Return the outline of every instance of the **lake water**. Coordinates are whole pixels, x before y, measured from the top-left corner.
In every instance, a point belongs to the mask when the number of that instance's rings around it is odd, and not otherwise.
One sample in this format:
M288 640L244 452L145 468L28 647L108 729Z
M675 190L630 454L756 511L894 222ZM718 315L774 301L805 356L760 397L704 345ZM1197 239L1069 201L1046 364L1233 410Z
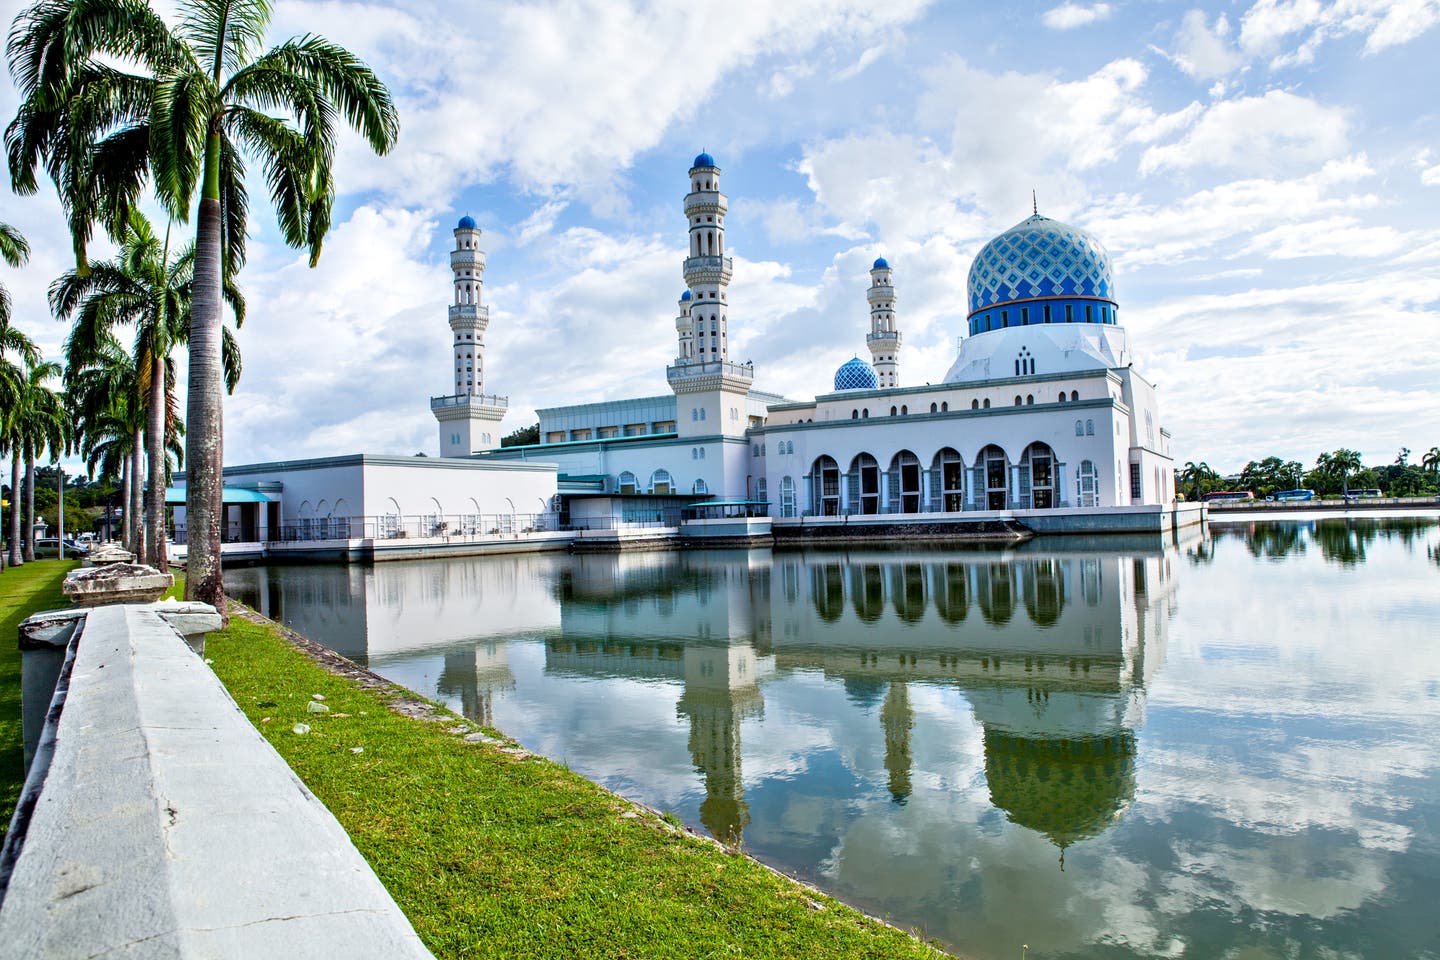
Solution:
M1217 523L1193 540L1051 538L1008 550L954 549L676 552L590 556L540 555L345 566L260 567L226 572L231 594L355 660L624 794L669 812L845 899L979 960L1058 957L1397 958L1440 957L1440 530L1433 516Z

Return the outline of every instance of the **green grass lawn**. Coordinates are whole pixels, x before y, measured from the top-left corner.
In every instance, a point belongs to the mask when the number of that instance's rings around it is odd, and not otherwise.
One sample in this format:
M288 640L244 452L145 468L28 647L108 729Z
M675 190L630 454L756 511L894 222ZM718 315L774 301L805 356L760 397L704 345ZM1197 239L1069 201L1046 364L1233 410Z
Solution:
M205 653L239 704L295 771L339 819L430 948L440 957L652 958L769 957L903 958L944 956L918 939L880 923L634 807L558 764L492 744L467 744L458 728L478 729L458 716L439 722L404 717L387 708L387 694L326 670L278 635L274 627L235 615L228 629L211 637ZM316 693L324 695L329 714L306 713ZM292 733L295 723L309 724L309 734Z
M17 568L8 566L0 576L0 841L5 836L24 778L21 709L20 653L17 644L19 623L37 611L71 606L60 590L65 574L78 565L78 561L61 561L52 559L32 562Z

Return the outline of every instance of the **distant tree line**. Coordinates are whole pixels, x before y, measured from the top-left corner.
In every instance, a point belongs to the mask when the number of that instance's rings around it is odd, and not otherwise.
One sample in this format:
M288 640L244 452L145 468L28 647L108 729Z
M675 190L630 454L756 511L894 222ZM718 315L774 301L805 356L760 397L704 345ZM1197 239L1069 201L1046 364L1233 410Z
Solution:
M502 447L531 445L539 443L540 429L538 422L530 426L518 429L500 439Z
M1273 456L1247 462L1238 475L1222 476L1205 462L1188 462L1176 472L1176 489L1189 500L1198 500L1208 493L1221 490L1248 491L1261 498L1291 489L1310 489L1320 496L1342 496L1351 490L1379 489L1387 497L1429 496L1440 493L1440 446L1433 446L1415 462L1411 462L1411 448L1402 447L1393 462L1382 466L1365 466L1358 451L1344 448L1319 454L1310 469L1300 462Z

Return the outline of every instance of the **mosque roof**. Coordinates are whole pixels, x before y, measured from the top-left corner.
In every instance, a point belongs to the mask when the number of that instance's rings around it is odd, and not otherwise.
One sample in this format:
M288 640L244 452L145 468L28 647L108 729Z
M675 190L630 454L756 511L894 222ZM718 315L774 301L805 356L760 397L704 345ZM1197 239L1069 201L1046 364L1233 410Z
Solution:
M887 260L883 257L881 257L876 259L872 265L872 270L883 269L889 269L890 267Z
M475 229L477 225L475 220L470 215L465 215L458 221L458 229Z
M707 152L702 152L696 156L692 165L692 169L703 167L715 167L714 158Z
M968 278L969 312L973 313L1006 303L1044 297L1078 297L1116 302L1112 263L1105 249L1090 233L1041 215L1035 214L991 240L981 250L972 264Z
M834 390L838 391L862 389L878 389L878 378L871 364L862 359L855 357L841 365L836 371L834 378Z
M987 729L985 733L985 770L991 801L1010 821L1040 833L1063 850L1067 845L1096 836L1112 826L1133 799L1136 787L1133 734L1127 732L1106 738L1026 738Z

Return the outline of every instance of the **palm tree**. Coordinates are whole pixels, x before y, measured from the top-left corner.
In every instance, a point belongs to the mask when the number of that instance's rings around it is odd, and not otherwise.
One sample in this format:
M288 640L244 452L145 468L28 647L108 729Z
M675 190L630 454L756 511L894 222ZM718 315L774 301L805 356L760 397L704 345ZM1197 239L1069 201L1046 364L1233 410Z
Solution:
M17 461L22 454L25 464L25 527L22 538L25 563L35 560L34 514L34 486L36 461L49 452L58 457L66 444L66 416L60 395L46 385L49 380L61 376L61 366L52 362L28 364L21 394L13 412L16 446L14 451Z
M1334 470L1339 473L1342 489L1342 495L1348 495L1348 477L1351 473L1360 471L1363 465L1360 453L1356 451L1343 448L1334 452L1331 456L1330 462Z
M113 224L132 202L147 171L172 217L187 222L196 186L200 187L189 357L187 523L190 529L186 597L212 603L224 613L220 563L222 452L222 283L243 265L248 201L244 180L246 157L256 158L263 167L285 242L308 250L312 267L318 260L333 208L336 121L343 118L381 155L389 151L398 135L398 120L387 89L368 67L343 48L313 34L291 40L257 56L271 17L273 0L182 0L183 19L173 30L141 0L41 0L18 17L7 50L23 105L7 132L12 182L34 189L34 172L43 160L62 194L92 204L82 223L71 222L78 249L93 222ZM101 171L75 144L111 149L114 167ZM148 144L146 160L139 161L133 148L143 128ZM110 65L118 60L141 67L135 75Z
M145 418L143 396L134 360L112 333L93 335L78 319L66 344L66 385L76 407L81 451L92 474L99 465L101 476L120 477L122 508L121 538L125 548L139 556L136 539L140 532L140 486L137 477Z
M39 362L39 353L34 342L11 323L11 301L8 290L0 283L0 454L11 451L12 432L15 426L13 415L17 408L25 379L24 369L6 355L17 356L25 364ZM10 266L18 268L28 259L29 245L19 231L7 224L0 223L0 258ZM11 492L12 530L18 532L21 498L17 480L12 480ZM4 552L0 550L0 570L4 565Z
M170 256L168 228L162 241L140 211L131 211L119 254L114 260L90 263L88 271L70 271L51 285L51 309L59 319L76 318L66 352L72 366L79 364L107 338L117 324L133 324L135 337L134 356L138 388L147 396L145 427L149 482L144 495L145 532L138 540L140 561L168 570L164 541L165 447L174 430L167 428L174 403L174 363L171 351L188 337L194 257L191 245ZM228 327L222 331L226 388L232 393L240 373L239 349ZM223 290L239 325L244 319L245 301L233 281L227 279Z
M1422 468L1436 477L1440 479L1440 446L1434 446L1422 456L1421 464Z

